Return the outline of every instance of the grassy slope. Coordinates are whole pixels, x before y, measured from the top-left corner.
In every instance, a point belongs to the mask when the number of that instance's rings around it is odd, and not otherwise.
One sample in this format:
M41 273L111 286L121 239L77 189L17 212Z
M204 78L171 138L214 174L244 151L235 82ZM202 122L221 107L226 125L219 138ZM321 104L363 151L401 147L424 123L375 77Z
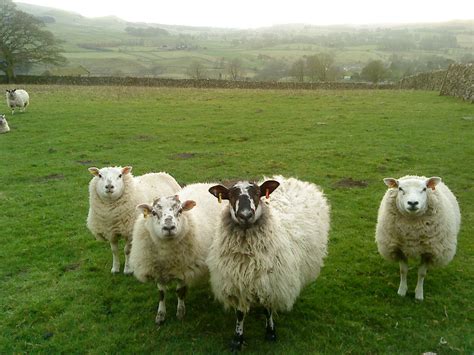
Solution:
M0 136L1 165L0 172L0 237L2 241L0 275L0 352L178 352L217 353L225 350L233 330L234 317L213 300L207 285L190 291L186 321L180 323L174 316L176 297L170 292L168 299L169 321L158 331L153 323L157 302L157 288L151 284L140 284L132 277L109 275L111 256L108 246L93 239L85 225L88 206L87 185L90 178L86 167L131 164L136 175L155 170L166 170L184 183L279 173L294 176L321 184L332 204L332 225L329 254L320 278L303 291L292 312L276 317L279 342L270 345L263 341L264 319L254 310L246 321L247 350L252 353L421 353L427 351L450 353L474 351L473 285L472 281L474 249L474 201L472 173L474 151L473 106L458 100L429 92L389 91L288 91L186 90L149 88L30 86L31 106L27 113L8 117L12 133ZM409 291L406 298L397 297L398 266L381 260L374 242L374 231L377 208L385 189L381 178L415 173L441 176L458 197L463 212L463 223L457 256L448 267L430 272L425 283L425 302L415 302L416 267L409 271ZM338 187L337 182L349 178L369 184L364 188ZM181 159L179 153L195 153L191 159Z

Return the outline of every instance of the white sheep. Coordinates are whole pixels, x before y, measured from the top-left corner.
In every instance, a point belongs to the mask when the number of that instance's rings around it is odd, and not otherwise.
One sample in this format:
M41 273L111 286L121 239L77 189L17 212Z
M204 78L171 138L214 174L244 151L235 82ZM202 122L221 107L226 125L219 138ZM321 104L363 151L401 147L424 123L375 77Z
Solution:
M222 206L209 194L208 190L213 184L193 184L185 187L174 196L163 197L155 200L153 205L142 204L137 207L144 213L137 218L134 228L130 261L136 278L142 282L151 281L157 282L159 291L159 305L155 321L160 326L166 319L165 293L166 287L172 282L177 281L176 291L178 296L177 317L181 320L185 314L184 298L188 287L202 280L207 280L208 272L206 261L211 241L215 231Z
M408 259L420 259L421 263L418 270L418 280L415 292L415 298L423 301L423 283L428 268L446 265L453 259L456 251L457 237L460 227L461 218L459 206L454 195L439 177L432 177L406 176L399 179L389 178L384 179L385 184L389 187L383 198L379 209L376 230L376 241L379 253L387 260L399 262L400 270L400 283L398 291L399 296L405 296L407 291Z
M11 108L12 112L13 115L16 107L20 108L21 111L25 111L27 106L29 105L29 97L28 93L24 90L20 89L16 89L8 90L7 88L6 93L6 97L7 105Z
M6 133L10 131L10 129L7 121L5 115L1 114L0 115L0 133Z
M125 261L124 274L130 274L134 271L129 266L129 257L133 226L138 213L135 208L138 204L151 201L155 198L175 193L181 188L173 177L166 173L151 173L136 177L131 174L132 167L105 167L101 169L94 167L87 169L94 176L89 185L89 198L90 206L87 221L87 227L98 240L109 241L113 257L112 273L120 273L120 263L118 247L118 241L120 237L125 237Z
M226 308L236 308L237 318L236 327L231 350L240 350L243 343L243 325L245 315L252 306L259 305L264 306L266 318L266 339L274 341L276 336L272 314L276 311L290 311L294 303L304 286L315 280L318 276L327 252L328 235L330 226L330 208L325 196L315 184L281 176L277 176L258 184L242 180L230 188L221 185L213 186L209 191L219 199L229 200L221 219L207 259L212 289L215 296Z

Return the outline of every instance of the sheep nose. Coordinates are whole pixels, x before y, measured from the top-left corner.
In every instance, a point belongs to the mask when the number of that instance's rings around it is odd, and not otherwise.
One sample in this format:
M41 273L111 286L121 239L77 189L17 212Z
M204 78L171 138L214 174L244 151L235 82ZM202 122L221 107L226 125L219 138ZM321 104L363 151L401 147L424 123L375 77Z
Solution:
M108 190L113 190L114 189L114 185L110 184L108 184L104 187Z
M237 216L243 220L247 221L251 218L252 218L254 214L252 210L248 209L243 209L245 210L239 210Z
M407 201L408 205L411 205L409 206L414 207L418 205L420 203L417 201Z
M170 232L174 230L175 229L177 228L173 225L165 225L164 227L163 225L163 230L166 231Z

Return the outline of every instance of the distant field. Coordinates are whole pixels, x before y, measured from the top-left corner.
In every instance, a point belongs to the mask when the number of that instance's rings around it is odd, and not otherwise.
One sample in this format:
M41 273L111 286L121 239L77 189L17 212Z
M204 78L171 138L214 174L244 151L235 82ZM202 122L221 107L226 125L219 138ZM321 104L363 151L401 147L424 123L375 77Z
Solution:
M28 112L11 115L3 102L0 107L7 115L12 132L0 136L1 167L0 172L0 259L0 353L220 353L226 350L234 328L234 314L224 312L205 285L190 290L185 321L175 319L176 298L171 292L167 300L169 319L159 331L154 324L158 294L155 284L142 284L132 277L110 275L111 259L109 245L96 241L85 227L88 205L89 166L132 165L134 174L165 170L175 176L180 183L188 183L281 174L315 182L325 190L332 207L329 254L319 279L304 289L292 312L279 314L276 319L278 340L274 345L264 341L264 318L256 309L246 319L247 352L272 354L341 353L369 354L474 353L474 262L474 194L471 171L474 164L474 106L458 99L438 96L435 92L391 91L305 91L210 90L122 87L27 86L32 101ZM386 188L381 179L388 176L397 177L407 174L440 175L459 199L463 218L457 256L448 267L428 272L425 284L425 302L415 302L416 267L414 263L409 273L407 298L398 297L398 265L385 262L378 254L373 237L378 206Z

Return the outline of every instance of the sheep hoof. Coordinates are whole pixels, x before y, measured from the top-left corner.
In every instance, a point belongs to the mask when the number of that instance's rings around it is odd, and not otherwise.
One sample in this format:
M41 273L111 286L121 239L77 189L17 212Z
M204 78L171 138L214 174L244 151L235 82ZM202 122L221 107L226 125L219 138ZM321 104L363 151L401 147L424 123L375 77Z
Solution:
M183 320L185 316L185 307L183 306L178 308L177 309L176 317L180 320Z
M235 334L233 339L232 340L231 345L231 349L229 349L233 352L241 351L244 344L244 342L243 335L241 335Z
M112 274L116 274L120 273L120 269L118 266L118 268L116 267L112 267L111 272Z
M277 340L276 332L275 329L272 329L268 327L266 329L265 340L269 341L274 342Z
M162 312L158 312L155 319L155 322L157 326L161 326L165 321L166 315L166 313Z
M400 286L400 288L399 288L397 293L402 297L404 297L406 295L407 289L406 287L404 288Z
M126 275L132 275L133 273L133 269L128 266L125 266L123 273Z
M415 292L415 299L419 301L423 301L424 299L424 297L423 292Z

